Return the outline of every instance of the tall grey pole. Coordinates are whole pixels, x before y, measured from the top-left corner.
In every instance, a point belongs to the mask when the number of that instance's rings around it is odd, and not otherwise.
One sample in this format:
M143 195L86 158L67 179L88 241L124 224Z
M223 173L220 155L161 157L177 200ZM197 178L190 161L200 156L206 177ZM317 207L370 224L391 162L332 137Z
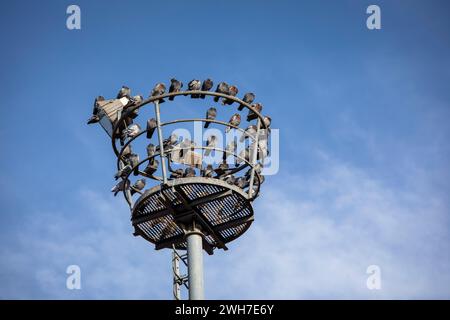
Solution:
M203 269L203 253L202 238L202 234L199 230L194 227L192 231L188 231L186 235L187 244L188 262L189 300L204 300L204 292Z

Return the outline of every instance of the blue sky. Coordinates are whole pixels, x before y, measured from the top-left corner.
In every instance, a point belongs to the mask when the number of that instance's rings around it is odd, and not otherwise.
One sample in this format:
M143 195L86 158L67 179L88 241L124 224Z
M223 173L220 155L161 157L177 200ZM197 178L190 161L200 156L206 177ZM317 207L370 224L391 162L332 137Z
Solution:
M1 7L0 32L3 42L0 53L2 98L0 180L0 298L63 299L171 299L170 251L156 251L142 239L133 237L128 208L120 197L114 198L109 191L114 182L115 158L108 138L99 127L86 125L95 95L114 96L123 83L146 97L155 83L175 76L186 83L192 78L208 78L237 84L242 91L253 90L273 119L273 128L280 128L280 172L266 179L262 196L255 201L256 221L247 233L229 245L230 250L205 257L206 297L213 299L229 298L295 299L340 298L376 299L381 298L450 298L450 191L449 156L450 82L449 3L442 1L289 1L170 2L140 1L80 1L82 30L69 31L66 27L68 1L15 1ZM77 263L82 269L82 290L66 290L66 266ZM370 31L366 28L366 6L376 3L382 10L382 30ZM375 264L381 267L382 290L366 289L366 267ZM186 108L179 112L190 114L193 110ZM179 115L175 108L167 114Z

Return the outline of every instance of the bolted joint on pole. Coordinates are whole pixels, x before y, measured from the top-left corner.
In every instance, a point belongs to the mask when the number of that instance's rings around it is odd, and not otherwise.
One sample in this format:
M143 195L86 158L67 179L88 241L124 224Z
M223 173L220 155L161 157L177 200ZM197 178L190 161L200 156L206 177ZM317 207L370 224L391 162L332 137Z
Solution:
M203 239L203 235L201 231L193 224L192 229L186 232L187 249L188 265L188 272L189 294L189 300L204 300L204 291L203 268L203 247L202 243Z

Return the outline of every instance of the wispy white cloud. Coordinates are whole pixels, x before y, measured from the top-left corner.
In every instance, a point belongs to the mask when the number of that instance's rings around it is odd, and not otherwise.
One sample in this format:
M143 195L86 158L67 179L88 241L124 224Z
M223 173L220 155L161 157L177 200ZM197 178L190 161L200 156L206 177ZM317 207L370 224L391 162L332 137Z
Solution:
M432 190L421 190L413 186L402 189L388 187L381 181L362 170L329 158L323 158L322 169L312 175L299 175L289 178L283 186L267 185L264 191L264 195L256 205L256 220L246 236L236 241L230 252L219 256L220 263L208 261L208 283L212 283L210 297L221 298L303 299L318 298L450 298L448 286L450 279L449 211L444 199L435 196ZM373 264L379 265L382 272L382 289L378 291L368 290L366 286L366 268Z
M170 259L167 252L154 252L153 247L142 239L133 237L129 217L129 209L118 199L114 199L89 190L81 190L78 196L81 210L75 213L68 209L58 212L46 213L38 212L34 215L25 216L21 233L15 237L16 242L0 247L1 261L0 265L2 285L0 291L0 298L65 299L89 298L94 299L167 299L171 296ZM66 267L73 264L81 266L82 290L67 290L66 285Z
M400 186L388 184L372 173L319 152L317 156L319 165L316 171L288 177L284 180L278 178L264 186L263 195L255 203L256 221L245 235L229 245L230 252L217 251L214 256L205 256L206 294L208 298L281 299L348 298L376 299L381 298L450 298L450 259L449 210L447 200L429 184L425 183L423 175L417 175L418 183L414 183L415 171L405 172L409 177L408 183ZM39 213L25 216L21 231L12 242L0 248L1 298L56 298L75 299L80 298L171 299L170 251L154 251L152 246L140 238L133 238L129 218L129 212L122 200L84 189L76 196L80 203L80 212L74 212L67 207L60 212ZM72 264L80 265L82 272L82 291L65 289L66 267ZM366 267L375 264L381 266L382 290L369 291L366 286Z

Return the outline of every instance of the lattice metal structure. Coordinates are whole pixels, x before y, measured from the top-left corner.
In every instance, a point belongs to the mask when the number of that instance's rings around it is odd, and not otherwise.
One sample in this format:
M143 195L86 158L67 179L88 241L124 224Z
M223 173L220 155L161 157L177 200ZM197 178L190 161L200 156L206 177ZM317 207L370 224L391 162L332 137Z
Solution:
M188 281L188 274L180 272L180 261L185 270L188 266L187 258L187 254L180 254L178 250L173 246L172 257L172 263L173 285L173 296L175 300L181 300L181 290L180 290L182 286L189 290Z
M173 248L174 297L180 299L179 288L184 285L189 289L189 299L203 299L202 249L211 255L216 248L227 250L226 244L242 235L250 226L254 219L252 203L258 196L264 179L261 173L268 150L268 141L270 118L261 115L262 104L252 104L252 99L240 99L230 92L198 90L164 92L166 91L154 89L150 98L144 99L139 96L131 97L129 89L124 86L116 99L106 100L102 97L96 99L92 118L89 123L99 122L111 138L113 151L117 157L117 172L116 177L120 181L113 191L122 192L131 210L131 220L135 234L154 244L156 249ZM216 114L202 118L179 119L161 122L161 103L185 97L197 98L210 96L214 98L217 106L222 105L224 109L237 108L241 113L248 112L249 127L245 129L240 127L240 121L218 121ZM198 122L237 133L240 142L247 141L249 145L238 154L235 141L225 148L208 145L197 145L192 141L179 141L170 130L170 126ZM153 117L146 121L146 130L138 122L141 109L153 105ZM131 150L134 143L143 140L148 143L146 155L141 156ZM207 165L205 161L206 153L217 152L222 155L221 163ZM187 264L189 280L179 274L179 261ZM149 188L144 179L155 182ZM187 250L187 254L180 254L178 250ZM230 157L234 166L228 164ZM169 102L162 109L168 108ZM197 99L202 102L207 100Z

